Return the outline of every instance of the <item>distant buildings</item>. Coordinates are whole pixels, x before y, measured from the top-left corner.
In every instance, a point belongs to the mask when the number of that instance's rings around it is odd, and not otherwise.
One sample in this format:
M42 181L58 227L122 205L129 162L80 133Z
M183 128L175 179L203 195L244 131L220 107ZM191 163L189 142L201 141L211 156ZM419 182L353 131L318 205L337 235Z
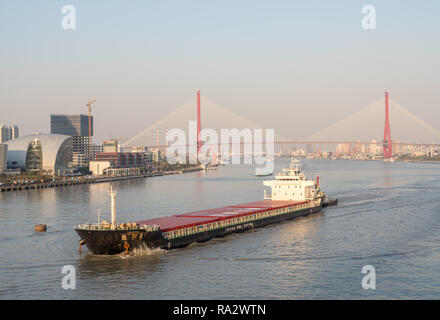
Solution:
M378 151L379 148L378 148L376 143L378 142L375 140L370 140L371 144L369 146L367 150L367 154L368 153L372 155L376 155Z
M398 145L399 141L397 140L391 140L392 150L392 154L397 154L401 152L401 148L399 144Z
M18 138L19 136L19 129L17 125L0 124L0 143L1 143Z
M88 137L89 131L88 115L77 114L79 115L51 115L51 134L60 134L72 136L73 144L73 165L79 167L85 167L92 158L92 155L89 155L89 141ZM91 118L91 138L93 135L93 115Z
M338 144L336 147L336 153L341 154L351 153L350 152L350 144Z
M109 140L104 140L102 145L103 147L103 152L118 152L118 140L116 139L113 139Z

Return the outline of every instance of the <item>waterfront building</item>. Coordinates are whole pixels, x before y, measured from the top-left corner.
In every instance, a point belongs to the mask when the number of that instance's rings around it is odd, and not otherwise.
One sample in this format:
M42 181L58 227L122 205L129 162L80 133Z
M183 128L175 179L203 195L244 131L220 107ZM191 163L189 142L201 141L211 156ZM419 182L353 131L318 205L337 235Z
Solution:
M105 174L105 171L106 169L111 167L111 165L110 161L98 161L94 160L89 162L89 170L92 174L93 175L101 175Z
M73 146L73 157L74 165L78 167L85 167L92 158L92 155L89 155L89 122L88 115L81 114L71 115L53 115L51 117L51 133L72 136ZM91 118L91 124L90 128L91 134L90 141L93 136L93 115Z
M71 170L73 140L71 136L56 134L35 134L25 136L6 142L7 146L7 169L19 169L27 171L42 172L50 174L57 174Z
M3 174L4 170L8 169L7 168L7 147L9 147L5 144L0 144L0 174Z
M96 154L96 161L108 161L111 163L111 167L114 168L140 167L145 166L145 157L144 153L124 152L103 152Z
M140 166L134 167L113 167L110 161L98 161L94 160L96 161L90 161L89 166L92 175L101 175L99 176L106 175L116 176L133 175L140 174L141 172L141 168Z

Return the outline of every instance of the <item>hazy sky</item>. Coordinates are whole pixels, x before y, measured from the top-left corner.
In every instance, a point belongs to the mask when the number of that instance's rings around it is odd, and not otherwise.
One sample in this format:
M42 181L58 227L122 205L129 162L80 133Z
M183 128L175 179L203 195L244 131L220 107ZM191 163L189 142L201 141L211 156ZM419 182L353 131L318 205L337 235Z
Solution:
M1 0L0 5L0 122L18 124L22 135L36 131L49 132L50 113L86 113L85 104L90 96L98 99L94 108L96 141L112 137L131 137L193 97L198 89L211 100L268 128L274 128L285 136L302 138L339 119L357 111L382 97L384 90L389 90L392 98L435 128L440 130L440 79L440 0L410 1L358 1L354 0L314 1L229 1L225 0L85 1L23 1ZM376 7L377 29L366 31L361 28L361 7L370 3ZM76 30L61 29L62 7L71 4L76 8Z

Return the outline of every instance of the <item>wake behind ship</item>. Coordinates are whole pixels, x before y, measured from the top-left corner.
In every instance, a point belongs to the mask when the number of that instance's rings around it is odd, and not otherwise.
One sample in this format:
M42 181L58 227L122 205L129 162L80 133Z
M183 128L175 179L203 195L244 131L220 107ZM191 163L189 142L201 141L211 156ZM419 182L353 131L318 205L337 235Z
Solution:
M286 168L272 180L265 180L263 184L271 188L271 196L266 196L266 189L264 200L212 209L193 212L127 223L116 224L116 206L115 201L116 193L112 190L108 193L111 197L112 219L111 223L104 221L98 224L86 224L78 225L75 229L81 238L80 245L85 244L93 254L107 254L128 253L134 249L143 247L168 249L184 247L194 242L204 242L216 237L221 237L236 232L240 232L278 222L304 216L321 211L326 195L320 190L318 177L316 181L307 179L304 173L300 171L297 161L292 158L290 168Z

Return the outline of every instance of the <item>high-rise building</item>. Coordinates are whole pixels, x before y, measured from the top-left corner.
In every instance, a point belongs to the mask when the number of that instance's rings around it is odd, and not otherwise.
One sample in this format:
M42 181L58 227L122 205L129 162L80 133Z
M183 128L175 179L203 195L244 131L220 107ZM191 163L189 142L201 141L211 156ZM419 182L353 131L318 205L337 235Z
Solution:
M11 140L18 138L19 138L19 129L17 125L13 125L11 129Z
M10 134L7 125L1 124L0 127L0 143L6 142L6 141L10 140Z
M73 137L73 166L85 167L91 159L91 155L89 155L89 122L88 115L79 114L77 115L51 115L51 134L61 134L68 135ZM91 118L91 128L90 141L93 134L93 115Z
M18 138L19 136L19 130L17 125L0 124L0 143L1 143Z

